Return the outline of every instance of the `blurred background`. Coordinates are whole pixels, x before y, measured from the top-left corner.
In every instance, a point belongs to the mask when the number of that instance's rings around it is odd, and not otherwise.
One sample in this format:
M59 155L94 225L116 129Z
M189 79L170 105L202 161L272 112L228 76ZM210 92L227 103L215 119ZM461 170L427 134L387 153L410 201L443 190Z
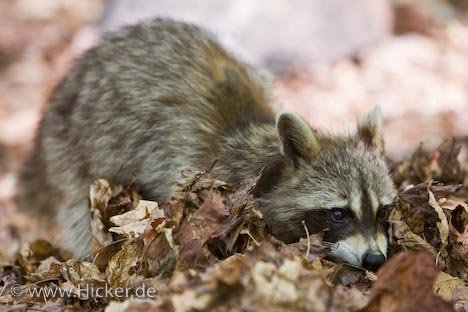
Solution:
M83 51L95 45L102 33L156 16L167 16L200 24L217 34L221 42L238 56L255 65L271 71L277 79L274 86L275 108L296 111L316 126L339 130L351 130L357 119L375 105L380 105L384 114L386 147L389 157L396 161L405 158L421 145L430 149L455 136L465 147L468 142L468 0L258 0L207 0L198 2L187 0L0 0L0 236L1 254L7 255L18 248L19 237L35 226L32 221L17 213L11 199L15 192L16 173L29 149L40 117L40 112L53 88ZM466 159L466 147L460 157Z

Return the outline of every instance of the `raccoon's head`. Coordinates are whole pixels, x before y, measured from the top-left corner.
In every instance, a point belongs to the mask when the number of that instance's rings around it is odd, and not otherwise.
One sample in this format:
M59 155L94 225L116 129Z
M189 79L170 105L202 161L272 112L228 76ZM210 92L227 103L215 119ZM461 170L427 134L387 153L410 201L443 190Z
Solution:
M336 260L373 270L377 269L387 258L387 220L395 195L394 187L384 160L381 110L377 107L358 123L356 134L345 136L332 135L312 129L305 121L291 113L283 113L278 116L276 125L281 143L281 152L283 159L265 169L263 184L268 179L275 182L271 189L257 199L268 223L277 237L287 242L294 242L305 236L304 221L310 233L323 232L325 244L331 247L330 257Z

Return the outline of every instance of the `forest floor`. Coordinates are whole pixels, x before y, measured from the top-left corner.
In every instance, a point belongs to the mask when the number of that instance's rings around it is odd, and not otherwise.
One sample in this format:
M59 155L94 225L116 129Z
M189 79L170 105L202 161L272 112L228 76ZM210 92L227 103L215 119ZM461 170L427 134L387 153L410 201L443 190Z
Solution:
M13 202L17 173L31 146L41 111L55 85L73 64L73 60L98 40L102 30L94 22L106 9L102 2L89 0L74 1L50 0L47 5L32 1L0 1L0 303L12 309L104 309L107 305L110 310L141 309L165 310L216 309L222 311L241 309L300 310L313 308L317 310L390 311L426 309L430 311L468 311L468 177L468 12L462 1L423 1L429 3L437 2L457 16L448 18L435 13L432 6L422 7L403 1L393 8L395 27L390 36L355 53L326 64L308 67L304 71L300 65L280 73L275 84L276 108L297 111L314 125L331 129L350 128L357 118L377 104L383 109L386 146L395 182L400 191L400 199L391 217L392 254L407 251L393 258L376 274L323 260L327 252L317 235L309 236L297 244L285 245L269 235L261 215L251 204L250 190L255 186L255 177L239 186L229 186L205 173L187 173L181 180L181 197L159 205L139 199L130 186L109 186L106 181L96 181L92 208L99 217L94 218L95 256L78 262L52 244L36 239L50 235L50 230L40 230L34 220L18 212ZM155 300L112 302L110 297L86 296L79 292L80 285L105 285L134 289L144 285L156 289ZM51 287L70 290L72 294L65 300L59 296L35 298L26 292L16 296L10 292L17 283L24 289ZM227 211L228 219L220 222L220 213ZM196 230L200 225L206 229L202 234ZM218 203L208 210L206 203ZM205 220L219 220L214 224Z

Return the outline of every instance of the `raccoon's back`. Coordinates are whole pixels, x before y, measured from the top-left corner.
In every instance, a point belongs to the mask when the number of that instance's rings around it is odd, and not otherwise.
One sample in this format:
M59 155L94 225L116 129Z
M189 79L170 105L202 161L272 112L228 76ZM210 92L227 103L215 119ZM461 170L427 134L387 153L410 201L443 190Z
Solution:
M56 89L50 100L41 122L31 163L42 163L44 168L39 179L43 184L21 182L30 194L41 191L41 185L48 184L58 197L58 206L76 206L77 199L84 200L90 183L96 177L111 179L116 183L127 183L134 176L146 192L154 199L168 194L170 183L177 179L181 168L205 169L215 159L217 152L217 143L223 134L253 121L274 119L267 104L268 98L263 81L252 68L238 62L223 49L211 35L193 25L160 19L149 23L128 27L106 36L98 46L85 54ZM38 204L32 202L28 208Z

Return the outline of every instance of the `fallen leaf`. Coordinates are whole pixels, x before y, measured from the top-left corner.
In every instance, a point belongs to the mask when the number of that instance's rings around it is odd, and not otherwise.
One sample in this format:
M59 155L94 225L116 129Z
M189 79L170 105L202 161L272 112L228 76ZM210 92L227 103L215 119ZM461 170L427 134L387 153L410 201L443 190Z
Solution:
M123 235L127 237L139 237L151 223L154 219L152 218L164 218L164 212L159 208L157 203L152 201L140 200L138 206L133 210L131 210L123 214L119 215L111 216L110 221L114 224L118 226L109 228L110 233L111 232Z
M113 240L112 235L108 232L108 228L104 225L105 221L103 217L103 211L105 211L108 205L110 199L112 195L112 190L109 184L105 179L99 179L94 181L90 188L90 192L89 196L91 205L90 204L91 222L91 232L93 239L92 249L93 253L97 252L105 246L111 244Z
M468 211L468 204L465 203L457 200L450 199L445 198L441 198L438 202L441 207L448 210L452 211L456 209L458 206L462 206L465 210L467 213Z
M453 291L452 302L453 302L455 311L460 312L464 312L468 311L468 291L466 287L458 287Z
M115 301L111 301L104 311L107 312L142 312L151 311L158 312L162 312L165 310L159 309L161 305L153 300L145 299L134 298L130 298L122 302Z
M389 218L391 238L395 238L397 239L396 243L400 246L408 249L419 250L425 250L429 252L435 256L437 251L428 243L423 238L412 232L408 225L402 219L401 212L397 210L393 210Z
M91 285L98 286L102 286L106 284L106 278L105 274L101 273L96 265L92 263L84 261L79 261L71 259L62 264L61 269L62 275L64 279L71 282L75 285L79 284L83 286Z
M224 207L220 206L209 200L205 200L199 208L195 212L190 219L183 223L174 237L176 241L180 244L180 259L190 266L199 266L202 258L206 258L206 254L203 252L203 248L209 240L223 236L230 228L229 220L226 215Z
M143 247L144 245L142 240L137 238L126 241L119 252L114 255L109 262L106 270L107 280L112 288L125 287L130 287L134 286L135 280L144 273L145 263L143 256Z
M61 272L61 265L63 264L54 257L49 257L41 262L35 272L28 275L27 277L29 282L38 282L43 280L47 280L56 279L58 280L62 277Z
M435 293L443 298L448 301L454 301L454 293L458 293L460 290L468 293L468 283L459 278L455 277L441 271L437 276L436 280L435 280L433 288Z
M378 271L378 278L371 290L371 298L369 304L361 311L365 312L378 311L386 311L390 312L397 311L432 311L436 312L449 311L453 311L452 305L433 293L433 284L438 274L438 270L435 265L432 257L429 253L409 251L401 253L395 256Z
M440 221L436 222L437 227L439 231L440 241L441 241L441 245L439 248L439 252L442 251L446 254L446 248L448 244L449 228L448 222L447 218L442 209L436 200L433 193L431 192L429 188L428 187L429 199L429 204L433 207L436 212L438 216Z

